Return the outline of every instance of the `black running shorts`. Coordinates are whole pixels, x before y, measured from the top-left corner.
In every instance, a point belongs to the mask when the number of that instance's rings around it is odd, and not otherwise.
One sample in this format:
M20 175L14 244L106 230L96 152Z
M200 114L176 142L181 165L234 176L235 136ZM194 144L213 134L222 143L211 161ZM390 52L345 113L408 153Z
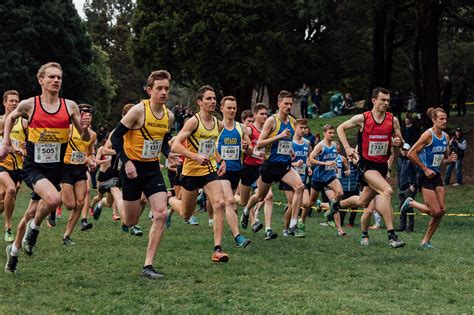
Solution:
M77 182L82 181L87 181L87 167L84 165L80 165L64 164L63 167L63 172L61 180L61 184L62 183L73 185Z
M280 182L283 177L291 170L291 165L290 163L286 164L274 163L268 161L264 161L264 162L260 168L260 174L261 178L264 183L270 184L274 182Z
M143 192L147 198L158 192L167 192L167 188L165 184L163 176L160 170L160 166L158 162L146 162L132 161L135 166L138 176L133 179L128 178L125 172L125 166L120 169L120 177L122 185L123 199L127 201L135 201L140 199Z
M194 191L204 187L207 184L211 182L219 179L217 172L213 172L211 173L206 175L200 176L188 176L182 175L181 177L181 181L182 187L188 191Z

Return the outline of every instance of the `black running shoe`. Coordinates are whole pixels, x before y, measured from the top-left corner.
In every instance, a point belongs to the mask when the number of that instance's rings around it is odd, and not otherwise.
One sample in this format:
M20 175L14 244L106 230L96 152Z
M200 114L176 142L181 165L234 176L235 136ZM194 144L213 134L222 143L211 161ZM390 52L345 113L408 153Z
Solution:
M246 214L242 214L240 222L243 229L247 229L249 220L249 214L245 215Z
M268 240L276 239L278 235L270 229L265 232L265 238L263 239Z
M256 233L263 228L263 224L259 222L255 222L252 226L252 230L255 234Z
M64 245L68 246L75 245L75 244L69 236L65 236L62 240L63 244Z
M91 223L86 222L88 221L82 221L81 224L81 231L85 231L91 229L93 226L93 224Z
M39 234L39 230L38 230L31 228L31 224L33 220L32 218L27 224L27 229L24 237L22 241L22 245L23 249L27 255L31 256L33 253L35 245L36 247L37 239Z
M145 267L144 266L142 273L143 276L150 279L162 279L164 278L164 274L159 272L154 269L152 265L150 265Z
M15 273L17 270L18 256L12 256L11 253L11 249L12 245L8 245L6 248L7 261L5 267L5 271L9 273Z

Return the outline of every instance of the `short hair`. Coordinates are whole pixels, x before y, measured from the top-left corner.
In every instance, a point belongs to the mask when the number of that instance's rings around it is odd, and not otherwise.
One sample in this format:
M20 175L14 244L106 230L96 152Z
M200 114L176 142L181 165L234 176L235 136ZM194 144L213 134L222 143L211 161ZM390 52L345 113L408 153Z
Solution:
M386 94L390 94L390 91L388 89L381 87L377 87L373 89L372 94L372 98L378 99L377 98L379 94L379 93Z
M264 103L258 103L253 106L252 107L252 112L253 114L257 114L259 111L263 109L268 110L268 106Z
M62 72L62 68L60 64L56 62L48 62L48 63L41 65L37 73L37 77L38 79L44 77L45 73L47 68L52 67L54 67L58 69Z
M253 114L251 110L244 110L243 112L242 110L241 116L241 120L242 122L246 120L247 118L252 117L253 117Z
M124 104L122 111L122 117L126 115L130 109L135 105L130 103L125 105Z
M329 130L335 130L335 127L333 125L327 124L323 127L323 132L325 132Z
M279 102L284 98L293 98L293 94L290 92L286 90L281 90L278 95L278 102Z
M19 94L18 91L14 90L8 90L4 92L3 97L3 101L4 103L7 102L8 98L8 96L13 95L14 95L18 96L19 99Z
M78 106L80 112L92 112L93 110L93 109L92 105L84 103L80 104Z
M224 106L226 101L232 101L236 102L236 98L233 96L226 96L222 98L221 103L220 101L221 106Z
M213 87L209 85L203 85L205 86L201 86L198 90L197 98L198 100L202 100L204 96L205 92L210 91L215 92Z
M445 113L445 111L440 107L435 108L433 107L429 107L427 111L427 116L431 119L436 119L438 115L438 113Z
M168 80L170 83L171 79L171 76L169 72L165 70L155 70L157 71L153 71L149 76L147 80L147 87L148 87L152 88L156 80Z
M307 126L307 120L305 119L296 119L295 126L304 125L302 126Z

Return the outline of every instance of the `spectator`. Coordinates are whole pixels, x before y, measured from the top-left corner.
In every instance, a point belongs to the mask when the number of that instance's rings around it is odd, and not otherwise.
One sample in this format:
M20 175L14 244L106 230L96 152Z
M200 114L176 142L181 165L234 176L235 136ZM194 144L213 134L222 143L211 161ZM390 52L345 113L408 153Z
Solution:
M402 135L404 140L411 146L420 138L420 132L418 128L418 127L413 124L413 118L407 116L405 119L405 125L402 129Z
M310 127L305 127L305 131L304 138L310 142L311 146L311 148L314 148L316 143L315 142L315 137L311 132L311 131Z
M306 119L308 118L308 103L310 95L310 90L307 84L305 83L303 83L303 87L299 90L298 95L300 98L300 110L301 118Z
M450 81L449 76L445 76L442 91L441 93L442 99L443 108L446 113L448 118L449 118L450 114L450 103L452 92L452 85Z
M340 93L336 93L330 98L330 102L331 112L332 112L337 115L340 115L342 112L342 107L344 99L343 95Z
M415 94L412 92L410 92L410 95L408 101L407 111L410 117L411 117L412 114L416 112L416 106L417 106Z
M465 152L467 146L467 142L463 135L461 128L457 127L455 133L455 134L450 140L451 151L457 154L457 158L456 162L451 162L453 163L448 164L445 175L445 185L449 185L452 171L454 167L456 170L456 183L453 184L453 186L457 186L462 185L462 162Z
M467 83L465 82L463 74L459 74L459 80L457 88L457 104L458 116L465 115L466 115L466 102L468 89L467 87Z
M342 108L342 112L343 114L347 113L354 108L354 103L352 97L350 93L346 93L345 98L343 102Z
M320 90L319 88L315 88L314 92L311 97L313 102L316 106L319 112L320 107L321 109L321 105L323 101L322 94L321 96Z
M416 169L407 156L408 151L410 150L411 146L406 141L401 149L400 154L397 159L397 185L399 201L399 209L408 197L414 198L416 194ZM408 210L404 212L402 211L400 215L400 225L397 231L413 232L414 228L414 222L413 209L408 207ZM407 223L407 215L408 217L408 226Z
M395 90L394 95L390 103L393 115L397 117L400 123L402 121L401 116L403 109L403 100L398 91L396 91Z

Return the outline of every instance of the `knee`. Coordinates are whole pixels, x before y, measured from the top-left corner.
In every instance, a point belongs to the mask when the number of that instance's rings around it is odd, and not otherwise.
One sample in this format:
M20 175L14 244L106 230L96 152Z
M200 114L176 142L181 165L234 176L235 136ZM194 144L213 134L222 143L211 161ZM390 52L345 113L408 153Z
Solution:
M302 182L298 184L295 188L295 193L297 193L302 194L304 190L304 185Z
M273 203L273 194L270 190L265 197L264 199L266 202L270 202Z
M82 209L84 207L85 201L84 199L76 199L76 201L75 208L78 209Z
M167 217L168 214L167 213L166 208L158 208L153 211L153 221L165 221Z
M5 192L5 196L10 197L12 197L16 195L16 187L12 185L10 186L11 185L7 186Z
M216 202L213 206L215 212L222 211L222 213L225 209L226 203L224 200L220 200Z
M382 193L382 195L384 195L386 197L392 198L390 197L392 196L394 192L392 188L389 186L385 188L384 189Z
M54 209L59 206L60 206L61 202L61 199L59 194L50 194L49 196L44 199L43 200L48 208L50 209ZM71 209L74 208L75 204L71 204ZM66 204L69 210L70 209L69 205Z

